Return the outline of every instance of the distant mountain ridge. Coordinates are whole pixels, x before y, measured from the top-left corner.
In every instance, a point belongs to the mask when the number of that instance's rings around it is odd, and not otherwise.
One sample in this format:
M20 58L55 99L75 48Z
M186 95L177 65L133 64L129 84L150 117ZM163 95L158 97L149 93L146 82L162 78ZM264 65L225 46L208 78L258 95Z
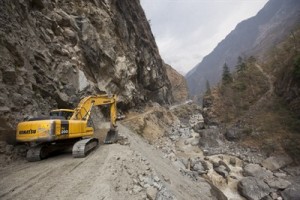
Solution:
M259 60L263 59L265 53L278 43L291 32L296 25L300 23L300 0L270 0L258 13L256 16L243 21L237 25L235 29L229 33L225 39L221 41L213 51L208 55L186 75L190 93L191 96L202 96L206 88L206 81L208 80L212 86L218 83L221 77L223 64L226 62L231 69L232 70L236 64L238 56L254 56Z

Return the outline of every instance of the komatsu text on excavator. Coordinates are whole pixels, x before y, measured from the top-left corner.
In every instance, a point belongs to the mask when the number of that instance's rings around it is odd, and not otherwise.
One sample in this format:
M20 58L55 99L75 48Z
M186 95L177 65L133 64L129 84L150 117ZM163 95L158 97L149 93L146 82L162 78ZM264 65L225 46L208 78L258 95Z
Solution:
M118 134L116 122L117 118L117 99L115 95L111 96L105 95L92 95L94 96L89 96L82 99L79 104L74 110L66 109L62 109L52 110L49 117L43 118L33 118L18 124L16 136L17 141L27 143L31 146L27 153L27 161L37 161L45 158L54 152L64 148L68 144L74 144L72 150L73 157L84 157L92 150L98 146L98 139L93 137L94 131L89 122L90 117L93 106L110 105L110 116L111 126L104 141L105 144L113 143L117 141Z

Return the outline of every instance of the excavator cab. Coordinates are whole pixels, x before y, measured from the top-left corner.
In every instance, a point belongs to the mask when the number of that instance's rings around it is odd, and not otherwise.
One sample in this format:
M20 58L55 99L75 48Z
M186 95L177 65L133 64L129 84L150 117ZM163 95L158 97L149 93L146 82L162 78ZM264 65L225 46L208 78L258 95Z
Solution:
M72 116L74 112L74 110L68 109L55 109L57 110L52 110L50 113L50 117L61 117L67 120L69 120Z

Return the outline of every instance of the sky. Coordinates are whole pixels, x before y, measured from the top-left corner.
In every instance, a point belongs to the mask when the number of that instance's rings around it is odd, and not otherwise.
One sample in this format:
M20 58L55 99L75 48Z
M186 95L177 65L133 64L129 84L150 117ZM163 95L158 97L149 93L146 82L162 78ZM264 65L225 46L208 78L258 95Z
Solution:
M219 44L235 27L238 23L244 20L256 15L259 10L266 4L268 0L140 0L143 8L149 21L153 33L161 55L164 61L169 64L179 72L184 75L195 66Z

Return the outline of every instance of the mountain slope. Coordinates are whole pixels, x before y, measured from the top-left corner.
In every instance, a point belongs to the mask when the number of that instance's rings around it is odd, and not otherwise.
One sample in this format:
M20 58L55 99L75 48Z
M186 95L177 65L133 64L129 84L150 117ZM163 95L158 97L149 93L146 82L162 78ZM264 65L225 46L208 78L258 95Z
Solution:
M293 33L293 37L288 36L268 54L264 63L258 63L257 61L249 59L244 61L244 68L232 74L232 81L227 83L220 83L204 96L203 104L205 112L205 116L208 122L220 124L226 127L230 131L226 131L225 136L231 140L242 141L240 142L253 147L259 147L269 155L275 155L283 152L289 154L296 162L300 162L299 151L300 137L299 133L300 115L300 100L299 96L300 92L299 74L300 64L300 30L298 26Z
M172 93L174 97L174 101L177 103L179 103L183 102L188 99L188 90L187 83L185 79L185 78L169 65L166 64L167 74L168 77L171 83Z
M236 64L238 56L254 56L259 60L263 60L264 54L279 42L292 31L295 25L300 23L300 1L294 0L280 1L282 0L270 0L256 16L239 23L235 29L222 41L217 46L211 53L204 58L202 62L195 66L186 76L191 96L198 95L202 96L205 90L206 80L208 80L212 86L219 82L222 72L222 67L225 62L232 70Z

